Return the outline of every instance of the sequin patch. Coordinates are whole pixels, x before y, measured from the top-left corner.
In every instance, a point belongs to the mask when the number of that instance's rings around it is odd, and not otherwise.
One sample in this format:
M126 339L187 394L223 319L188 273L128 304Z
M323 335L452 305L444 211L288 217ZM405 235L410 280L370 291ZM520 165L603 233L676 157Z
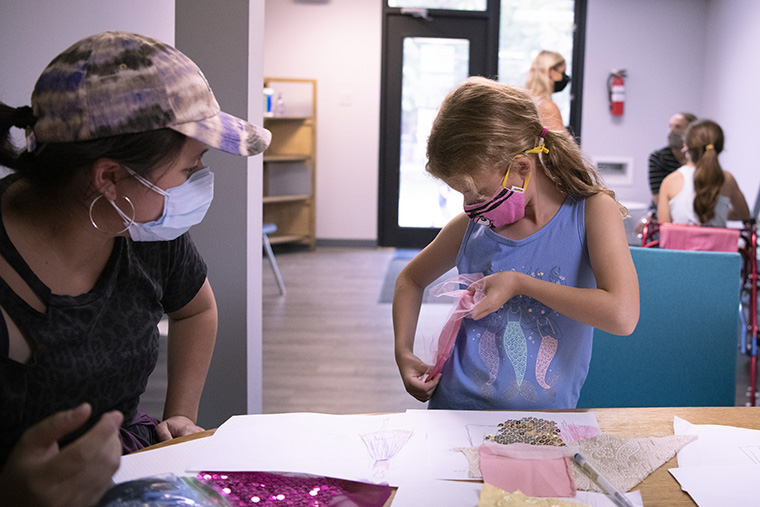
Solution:
M523 443L535 445L566 446L556 422L534 417L526 417L519 420L511 419L498 424L498 432L494 435L488 435L485 439L501 444Z
M202 472L197 475L197 479L219 491L233 507L252 506L280 507L289 506L304 506L353 505L359 507L380 507L384 505L392 491L388 485L377 485L339 479L301 474L285 474L262 472Z

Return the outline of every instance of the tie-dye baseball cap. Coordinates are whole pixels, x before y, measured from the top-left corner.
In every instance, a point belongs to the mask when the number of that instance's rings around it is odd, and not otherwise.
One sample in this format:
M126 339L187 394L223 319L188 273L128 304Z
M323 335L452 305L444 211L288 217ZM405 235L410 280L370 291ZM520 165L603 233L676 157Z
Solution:
M262 153L270 144L271 134L268 130L221 111L207 80L196 64L177 49L147 36L124 32L108 31L84 38L57 56L45 69L36 83L31 100L33 112L37 119L31 133L38 143L83 141L124 134L144 132L164 128L170 128L213 147L232 154L248 156Z

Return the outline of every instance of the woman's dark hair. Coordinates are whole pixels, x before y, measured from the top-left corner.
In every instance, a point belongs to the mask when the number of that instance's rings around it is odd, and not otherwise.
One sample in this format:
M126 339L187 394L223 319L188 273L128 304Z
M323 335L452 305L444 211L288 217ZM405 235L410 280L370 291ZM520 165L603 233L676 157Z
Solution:
M724 146L724 135L720 125L710 120L701 120L691 124L685 135L685 142L691 161L695 164L694 181L695 195L693 207L696 214L702 224L709 222L715 215L715 209L720 191L725 179L718 157Z
M36 189L49 193L55 193L71 184L81 170L89 170L97 159L106 158L127 166L137 173L146 176L159 165L178 156L187 138L182 134L170 129L160 129L141 133L121 135L80 142L58 143L48 143L39 145L31 152L19 150L13 145L10 134L10 127L20 127L24 124L33 124L33 119L28 118L28 108L12 108L0 102L0 164L12 170L31 183Z

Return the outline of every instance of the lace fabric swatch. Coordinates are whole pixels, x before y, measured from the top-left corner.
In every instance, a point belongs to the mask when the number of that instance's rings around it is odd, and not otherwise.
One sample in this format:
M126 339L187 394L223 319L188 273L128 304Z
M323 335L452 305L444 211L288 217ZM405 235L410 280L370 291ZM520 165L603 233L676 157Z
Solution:
M537 498L527 496L519 490L513 493L508 492L489 484L485 483L481 491L479 502L477 507L520 507L524 506L529 507L578 507L588 504L580 504L554 498Z
M660 437L628 438L604 435L578 442L579 451L595 469L621 491L628 492L670 459L683 447L697 438L695 435L676 435ZM587 491L602 491L577 464L572 462L572 471L577 489Z
M595 469L621 491L628 492L654 471L668 461L683 447L697 438L695 435L675 435L663 437L647 437L641 438L619 437L602 434L602 435L577 442L567 443L567 451L580 452ZM601 492L601 490L582 469L572 462L571 471L577 490ZM479 447L457 448L468 460L470 478L482 479L479 460Z

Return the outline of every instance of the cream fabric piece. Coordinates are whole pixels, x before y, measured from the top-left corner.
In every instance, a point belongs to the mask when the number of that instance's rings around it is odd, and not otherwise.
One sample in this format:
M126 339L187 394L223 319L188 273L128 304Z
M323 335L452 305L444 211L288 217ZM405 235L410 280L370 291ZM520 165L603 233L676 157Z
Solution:
M695 435L677 435L662 437L650 437L638 438L618 437L603 435L567 445L567 450L581 453L589 464L621 491L628 492L655 470L672 458L680 449L697 438ZM577 490L601 492L602 491L584 471L573 460L571 470ZM469 465L469 478L482 479L479 460L479 452L477 447L454 449L464 453Z
M477 507L519 507L523 506L534 507L577 507L585 505L589 507L587 504L580 504L559 499L549 498L539 498L527 496L520 491L510 493L484 482Z
M482 474L480 468L480 456L479 447L462 447L452 449L463 453L468 463L468 477L475 479L482 479Z
M615 487L624 492L628 492L653 472L669 460L683 447L697 438L696 435L677 435L662 437L629 438L604 435L578 442L579 451L589 464L601 475L607 478ZM602 491L584 471L573 460L572 471L577 490L592 491Z

